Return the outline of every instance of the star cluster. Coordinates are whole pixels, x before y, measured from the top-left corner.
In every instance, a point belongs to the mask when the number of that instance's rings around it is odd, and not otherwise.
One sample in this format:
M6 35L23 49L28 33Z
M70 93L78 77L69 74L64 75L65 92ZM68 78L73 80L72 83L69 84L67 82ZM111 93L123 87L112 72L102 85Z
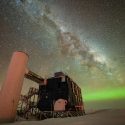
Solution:
M30 69L43 77L48 77L52 76L54 72L58 71L62 71L69 75L82 89L85 102L95 100L118 99L125 98L124 94L120 92L122 87L124 91L125 83L124 85L125 79L124 77L125 73L125 58L124 54L125 50L125 39L124 35L125 29L124 0L116 1L102 1L94 0L96 1L88 0L89 1L83 0L64 0L60 1L54 0L11 0L13 1L5 0L1 0L0 3L0 71L0 75L1 87L5 77L5 76L10 59L13 52L19 50L24 51L29 54L30 57L28 66ZM32 82L25 79L25 82L23 91L24 93L28 90L29 86L37 86ZM109 93L107 97L108 91L113 91Z

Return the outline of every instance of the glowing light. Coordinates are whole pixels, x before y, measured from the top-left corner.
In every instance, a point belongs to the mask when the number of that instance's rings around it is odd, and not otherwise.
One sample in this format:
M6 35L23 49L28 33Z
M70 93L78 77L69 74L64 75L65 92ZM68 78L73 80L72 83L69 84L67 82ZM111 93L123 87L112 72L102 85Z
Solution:
M95 61L98 62L102 63L106 63L106 58L102 55L95 55L94 58Z
M94 101L101 100L116 99L120 99L121 97L121 99L125 98L125 87L121 87L123 88L116 88L104 90L91 93L86 94L83 96L85 101Z
M66 32L66 28L64 26L60 26L60 30L63 32Z

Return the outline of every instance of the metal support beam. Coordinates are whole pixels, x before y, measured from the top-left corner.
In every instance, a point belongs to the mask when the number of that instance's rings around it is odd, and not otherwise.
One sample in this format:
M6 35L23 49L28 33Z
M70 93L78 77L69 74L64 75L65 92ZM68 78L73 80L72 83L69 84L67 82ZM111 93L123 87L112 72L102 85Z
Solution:
M25 78L29 79L41 85L44 85L44 79L40 76L33 72L29 70L28 69L26 75L25 73Z

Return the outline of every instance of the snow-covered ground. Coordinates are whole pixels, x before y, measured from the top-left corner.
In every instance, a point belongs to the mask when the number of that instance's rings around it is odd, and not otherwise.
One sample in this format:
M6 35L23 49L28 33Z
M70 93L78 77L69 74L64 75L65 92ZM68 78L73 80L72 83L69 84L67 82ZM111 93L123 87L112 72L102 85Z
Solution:
M9 123L8 125L120 125L125 125L125 109L107 109L109 110L105 110L91 111L87 112L85 116L78 117L64 118L53 118L40 121L17 121L13 123ZM2 125L7 125L7 123L5 124Z

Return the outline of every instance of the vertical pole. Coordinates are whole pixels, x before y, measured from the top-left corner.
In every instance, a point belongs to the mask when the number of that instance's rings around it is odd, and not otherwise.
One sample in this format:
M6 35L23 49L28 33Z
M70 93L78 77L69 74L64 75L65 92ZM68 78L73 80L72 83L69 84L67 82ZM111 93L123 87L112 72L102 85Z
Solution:
M27 65L28 59L28 55L26 53L22 52L18 51L20 52L14 52L14 53L11 60L8 70L6 78L1 91L0 94L0 122L12 122L14 121L16 116L16 112L19 100L22 87L23 83L24 76Z

